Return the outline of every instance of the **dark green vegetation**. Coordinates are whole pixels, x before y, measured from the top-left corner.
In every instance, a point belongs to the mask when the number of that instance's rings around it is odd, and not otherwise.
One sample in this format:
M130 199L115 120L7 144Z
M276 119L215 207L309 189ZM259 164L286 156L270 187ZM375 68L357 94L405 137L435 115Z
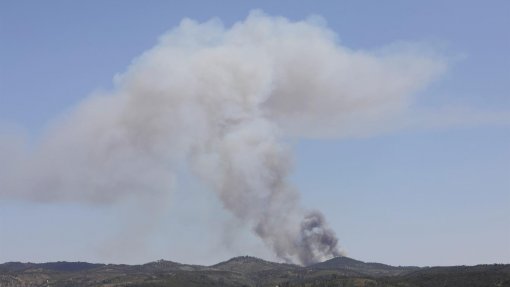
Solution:
M422 286L426 287L453 286L510 286L510 264L443 267L398 267L377 263L366 263L346 257L339 257L306 267L270 262L251 257L238 257L210 266L188 265L162 260L141 265L117 265L93 264L81 262L59 262L38 264L13 262L0 264L0 287L20 286L177 286L181 287L218 286L351 286L384 286L407 287Z

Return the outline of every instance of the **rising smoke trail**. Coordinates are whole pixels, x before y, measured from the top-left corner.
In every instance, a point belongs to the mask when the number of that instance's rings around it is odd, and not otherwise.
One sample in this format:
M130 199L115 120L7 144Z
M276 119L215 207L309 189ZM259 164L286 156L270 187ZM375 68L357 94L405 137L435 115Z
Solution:
M281 17L269 17L260 12L252 12L245 21L226 28L216 19L202 24L186 19L176 28L162 36L158 44L135 60L126 73L115 77L115 90L107 94L92 95L48 130L34 150L28 152L5 140L0 147L0 196L42 201L75 201L106 204L130 197L145 197L158 201L175 187L177 165L186 161L197 176L219 196L225 208L245 223L282 259L305 265L339 255L338 240L320 212L308 210L301 205L298 192L288 179L292 164L292 154L284 140L289 137L340 137L365 135L385 129L407 112L412 94L427 84L444 69L444 64L436 59L410 52L376 53L349 50L339 44L335 34L315 18L309 21L293 22Z

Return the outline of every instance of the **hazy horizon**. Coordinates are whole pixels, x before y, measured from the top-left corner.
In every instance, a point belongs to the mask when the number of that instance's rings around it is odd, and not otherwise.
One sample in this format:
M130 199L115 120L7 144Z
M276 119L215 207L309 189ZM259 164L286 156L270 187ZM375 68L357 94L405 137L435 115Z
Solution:
M61 262L72 263L88 263L92 264L117 265L142 265L151 263L164 261L187 265L205 266L207 267L217 265L217 264L227 262L234 259L243 258L247 257L275 263L288 264L292 264L297 266L301 266L296 264L283 262L280 260L270 260L246 254L244 255L237 255L233 257L222 259L216 262L213 262L209 264L203 264L199 262L189 262L185 263L173 260L169 258L162 258L140 263L135 263L109 262L99 262L77 261L68 261L64 260L48 261L41 262L23 261L16 261L0 262L0 264L11 263L30 263L34 264L55 263ZM462 266L460 265L396 265L388 264L384 262L378 262L367 260L365 261L354 258L347 256L339 256L324 261L315 263L310 265L305 265L301 267L305 267L310 266L334 259L340 257L344 257L359 261L366 263L376 263L383 264L395 267L417 267L421 268L428 267L447 267ZM508 265L510 263L506 262L495 262L489 264L483 263L472 265L463 265L466 266L486 265L499 264L503 264Z

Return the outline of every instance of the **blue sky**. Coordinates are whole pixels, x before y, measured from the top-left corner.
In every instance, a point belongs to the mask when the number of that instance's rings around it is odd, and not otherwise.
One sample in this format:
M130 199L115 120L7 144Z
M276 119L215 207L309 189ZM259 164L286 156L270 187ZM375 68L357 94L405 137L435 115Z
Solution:
M0 8L0 128L5 135L20 130L34 142L50 122L77 104L93 91L111 89L113 75L124 71L135 57L155 45L158 37L187 17L201 22L217 16L227 26L246 18L250 10L258 8L269 14L300 21L314 14L324 17L330 29L337 33L342 44L352 49L372 50L401 41L420 43L449 58L449 68L443 77L415 96L418 107L466 107L476 112L509 114L510 108L510 40L507 29L510 25L510 4L506 1L477 2L473 1L335 1L256 1L152 1L148 3L140 1L1 1ZM508 122L475 123L398 131L365 138L334 140L301 140L292 142L295 164L292 180L300 189L304 205L323 211L339 237L342 248L353 258L399 265L441 265L510 262L510 130ZM183 185L191 192L172 195L172 207L149 237L150 249L137 257L117 257L110 244L131 203L114 207L69 203L36 203L0 198L0 261L31 261L70 260L140 262L162 258L191 263L212 263L231 256L248 253L271 258L260 243L247 230L231 236L235 242L230 247L220 246L219 235L205 232L229 218L228 212L219 212L221 205L215 197L192 179L183 175ZM204 243L203 236L210 236L210 243ZM192 206L197 206L193 212L185 212ZM211 212L219 218L210 219Z

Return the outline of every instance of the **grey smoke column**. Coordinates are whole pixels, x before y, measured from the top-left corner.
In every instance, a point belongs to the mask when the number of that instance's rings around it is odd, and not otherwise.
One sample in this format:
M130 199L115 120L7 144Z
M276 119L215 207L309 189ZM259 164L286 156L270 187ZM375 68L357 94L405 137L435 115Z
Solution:
M197 159L195 166L212 187L219 195L226 208L231 211L239 218L254 226L255 233L263 239L275 252L277 256L289 262L298 262L304 264L308 264L339 255L336 236L328 227L320 212L308 213L299 206L298 194L287 182L290 165L289 153L278 138L276 129L270 122L261 117L253 115L248 118L227 119L219 134L213 137L214 143L205 145L204 150L196 151L194 155Z
M445 68L442 62L410 51L376 52L354 51L340 45L335 34L316 19L298 22L254 12L246 20L226 29L217 19L201 24L186 19L176 28L163 35L156 46L136 59L125 74L115 76L115 89L109 93L90 96L48 130L34 150L27 151L5 139L0 146L0 196L42 201L74 201L107 204L129 197L139 197L163 209L167 193L175 188L177 169L185 161L197 176L219 196L225 208L245 223L283 260L307 264L339 255L337 238L320 213L308 211L300 202L298 192L288 179L292 164L291 152L283 139L360 136L379 132L392 126L408 111L411 95L426 84Z

